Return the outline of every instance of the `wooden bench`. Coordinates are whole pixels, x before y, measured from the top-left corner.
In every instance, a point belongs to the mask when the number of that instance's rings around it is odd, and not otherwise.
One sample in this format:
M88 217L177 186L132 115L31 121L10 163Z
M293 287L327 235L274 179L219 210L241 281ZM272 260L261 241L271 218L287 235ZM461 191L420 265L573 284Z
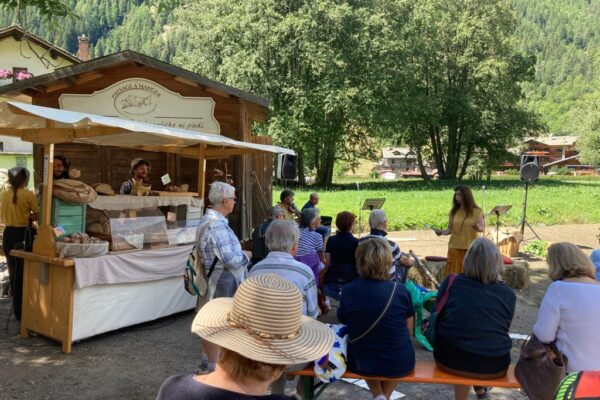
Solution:
M399 378L391 378L377 377L378 380L402 382L441 384L511 388L522 388L514 374L514 367L510 366L506 376L501 378L485 380L481 379L465 378L449 374L437 368L434 362L428 361L417 361L414 371L409 375ZM299 371L287 372L287 374L308 377L305 387L304 399L309 400L316 399L324 390L329 385L316 380L314 371L312 367ZM368 379L366 377L349 372L346 372L342 378L359 379ZM373 380L373 377L368 378Z

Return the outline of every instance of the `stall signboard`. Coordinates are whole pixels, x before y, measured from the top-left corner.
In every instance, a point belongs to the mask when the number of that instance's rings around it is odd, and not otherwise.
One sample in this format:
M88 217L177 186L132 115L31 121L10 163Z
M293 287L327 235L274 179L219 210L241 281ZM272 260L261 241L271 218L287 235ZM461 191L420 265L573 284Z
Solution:
M62 94L59 99L60 108L67 110L127 119L159 125L171 128L176 128L207 133L220 134L220 126L214 116L215 100L210 97L185 97L162 86L150 80L141 78L129 78L118 82L102 90L89 94Z

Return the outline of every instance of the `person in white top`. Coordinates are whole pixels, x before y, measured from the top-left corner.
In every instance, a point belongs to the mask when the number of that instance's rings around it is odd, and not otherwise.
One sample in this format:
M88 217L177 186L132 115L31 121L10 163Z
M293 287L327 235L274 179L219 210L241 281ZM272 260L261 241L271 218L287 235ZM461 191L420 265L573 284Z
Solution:
M600 308L597 303L600 298L600 283L594 279L594 267L588 257L574 244L564 242L551 245L548 249L549 276L554 281L549 287L543 298L533 332L542 343L549 343L556 341L557 348L568 357L567 372L600 370L600 312Z

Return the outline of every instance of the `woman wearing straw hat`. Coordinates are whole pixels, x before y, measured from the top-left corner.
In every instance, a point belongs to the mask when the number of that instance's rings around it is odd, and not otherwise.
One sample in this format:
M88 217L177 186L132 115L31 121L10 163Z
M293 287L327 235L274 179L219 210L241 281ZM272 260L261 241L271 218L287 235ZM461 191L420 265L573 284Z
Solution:
M192 325L192 331L202 338L220 346L221 352L217 369L208 375L178 375L169 377L160 388L157 400L177 399L182 400L221 400L240 399L289 400L293 398L282 395L266 395L269 385L280 377L286 365L304 363L313 361L328 353L333 343L334 335L326 325L302 315L302 294L294 284L274 274L265 274L250 278L241 285L233 298L217 298L206 304L197 314Z

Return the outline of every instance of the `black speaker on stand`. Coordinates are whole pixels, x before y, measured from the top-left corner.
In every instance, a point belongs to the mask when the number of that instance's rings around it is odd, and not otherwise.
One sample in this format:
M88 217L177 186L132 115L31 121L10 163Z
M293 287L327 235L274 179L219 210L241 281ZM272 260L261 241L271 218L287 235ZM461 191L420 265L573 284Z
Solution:
M521 234L524 235L525 228L526 224L534 234L538 240L542 240L539 236L527 221L526 216L529 184L538 180L540 174L539 157L534 155L522 155L521 158L519 171L520 179L525 182L525 192L521 225Z
M296 155L283 154L279 154L278 158L276 175L278 179L284 181L284 185L285 187L285 181L293 180L291 181L297 180L297 168L298 161Z

